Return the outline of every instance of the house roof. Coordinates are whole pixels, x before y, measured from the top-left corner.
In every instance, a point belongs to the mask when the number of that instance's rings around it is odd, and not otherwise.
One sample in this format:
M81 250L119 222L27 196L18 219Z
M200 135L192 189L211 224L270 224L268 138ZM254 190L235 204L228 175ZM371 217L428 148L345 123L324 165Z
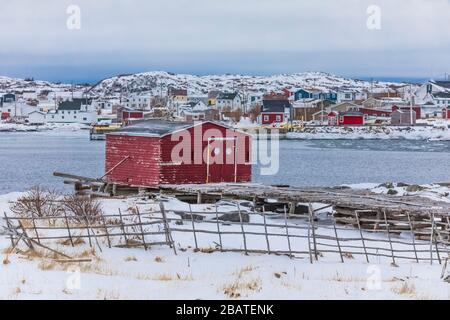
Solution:
M262 112L282 112L284 113L286 108L290 108L291 106L290 102L287 100L263 100Z
M63 111L77 111L81 110L81 106L82 106L81 100L77 100L75 101L65 101L60 103L58 107L58 110Z
M358 111L347 111L345 112L341 112L340 115L343 116L363 116L363 113Z
M215 98L222 92L214 90L212 92L211 90L208 94L208 98Z
M169 95L174 96L187 96L188 94L187 90L185 89L175 89L171 88L170 90L169 88Z
M237 94L237 93L233 92L235 93L220 93L217 97L218 100L234 100L236 98Z
M434 92L433 97L438 98L449 98L450 100L450 92L437 92L439 93L435 93Z
M434 81L433 83L441 87L448 89L450 89L450 81Z

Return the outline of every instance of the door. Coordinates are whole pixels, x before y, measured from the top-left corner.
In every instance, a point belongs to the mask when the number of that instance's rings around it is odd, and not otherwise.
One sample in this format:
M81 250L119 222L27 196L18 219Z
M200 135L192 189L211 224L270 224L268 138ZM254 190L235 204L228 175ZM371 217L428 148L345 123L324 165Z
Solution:
M232 182L236 181L236 176L237 170L235 150L236 144L236 137L230 138L210 138L208 141L207 150L207 183L211 183Z

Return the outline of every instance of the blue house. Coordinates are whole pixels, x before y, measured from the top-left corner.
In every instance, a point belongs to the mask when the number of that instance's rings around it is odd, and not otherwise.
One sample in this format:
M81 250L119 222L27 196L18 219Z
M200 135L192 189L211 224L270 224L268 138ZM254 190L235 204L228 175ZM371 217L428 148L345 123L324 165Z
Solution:
M321 96L322 91L315 89L300 89L294 92L294 99L295 101L303 99L320 99L320 94Z

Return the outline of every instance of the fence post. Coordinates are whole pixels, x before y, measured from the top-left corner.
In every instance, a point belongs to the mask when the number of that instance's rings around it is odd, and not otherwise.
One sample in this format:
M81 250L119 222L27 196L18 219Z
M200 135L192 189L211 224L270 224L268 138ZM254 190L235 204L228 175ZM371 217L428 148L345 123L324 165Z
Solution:
M34 214L32 211L31 216L32 222L35 234L36 234L36 239L39 245L41 243L40 241L39 234L37 229L35 219Z
M284 216L285 222L286 234L288 243L289 255L291 259L292 257L292 253L290 240L289 231L288 227L289 228L287 220L287 212L286 205L284 205Z
M237 202L236 202L238 210L240 220L241 230L243 235L244 247L245 251L245 255L248 255L247 245L246 241L246 237L244 229L242 216L239 203Z
M219 219L218 214L218 207L216 203L215 207L215 211L217 227L218 234L219 240L220 249L221 251L223 250L222 239L221 235Z
M13 228L10 222L9 221L8 217L6 213L7 212L4 212L4 216L5 222L7 227L11 229ZM10 236L11 245L14 246L14 239L12 233Z
M410 227L410 229L412 233L412 240L414 252L415 254L416 262L419 263L419 261L416 247L415 238L415 234L413 226L409 212L407 210L406 214L407 213L408 222Z
M310 241L311 233L311 226L312 224L311 219L311 215L310 213L311 209L309 206L309 211L308 218L309 216L308 223L308 230L307 234L308 242L308 249L309 253L310 263L313 264L312 252L311 245L311 239Z
M189 207L191 219L193 231L194 238L195 244L195 248L196 250L200 249L198 247L198 243L196 235L195 224L194 218L191 206L191 204L189 204Z
M119 215L120 219L120 224L123 235L125 240L125 244L128 245L128 239L125 229L125 227L123 219L122 213L120 208L118 208Z
M111 249L111 243L109 235L108 228L106 222L106 220L103 214L102 215L102 220L104 227L107 239L109 249L110 247Z
M147 251L147 245L145 239L145 235L142 223L142 221L139 209L136 205L136 210L138 218L140 228L141 232L142 240L144 247L145 251Z
M364 251L367 263L371 263L369 261L368 253L365 244L364 236L363 235L361 226L359 216L359 214L357 210L355 210L355 214L359 231L360 231L360 235Z
M170 227L165 210L164 204L163 201L160 201L160 209L162 214L164 225L166 237L166 241L167 239L170 244L170 247L172 247L174 251L174 254L177 255L177 253L174 241L171 234L171 230Z
M435 236L435 218L434 213L430 213L431 230L430 245L431 265L433 262L432 245L434 240L434 242L437 256L439 264L441 264L440 254L439 252L437 240Z
M344 263L343 255L342 252L339 239L337 230L336 226L336 222L333 216L333 223L334 231L339 252L342 264L343 263Z
M308 202L310 221L310 223L312 231L313 242L314 250L314 255L317 262L318 260L318 256L316 238L315 232L314 215L314 211L310 202L309 204Z
M391 251L391 254L394 266L396 264L395 259L393 247L391 239L390 230L385 210L383 210L385 224L387 232L389 242Z
M69 238L71 243L71 246L74 247L74 244L70 229L69 223L66 211L64 210L63 209L64 214L65 222L68 233Z
M267 226L266 217L265 207L264 204L262 208L263 210L263 217L264 221L265 235L267 247L268 253L270 256L271 252L270 245L269 241L268 230Z

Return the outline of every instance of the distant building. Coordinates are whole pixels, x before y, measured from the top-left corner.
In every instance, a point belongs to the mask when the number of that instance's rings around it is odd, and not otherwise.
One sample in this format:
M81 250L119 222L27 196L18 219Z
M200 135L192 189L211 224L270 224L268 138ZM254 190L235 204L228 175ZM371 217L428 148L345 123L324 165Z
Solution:
M416 112L413 110L405 111L407 110L398 109L394 111L393 111L391 115L391 125L415 125L416 123Z
M90 104L89 106L90 101L85 99L75 99L72 101L65 101L59 104L58 108L54 111L50 111L47 115L47 122L52 123L74 123L89 124L96 123L98 118L96 110L91 110Z
M280 124L289 121L290 117L291 110L291 106L290 102L286 99L282 100L264 100L262 108L260 115L260 124L265 125Z
M338 112L333 111L328 114L328 125L333 126L362 126L366 123L365 122L364 114L360 112L356 111Z
M416 113L416 119L421 119L422 117L422 108L419 106L412 106L413 111ZM392 111L399 110L406 111L406 112L410 111L411 107L409 106L398 106L394 105L392 108Z
M36 125L41 125L46 123L46 113L39 111L34 111L28 114L28 118L27 120L29 124Z
M449 107L443 108L442 111L442 118L445 119L450 119L450 105Z
M233 109L237 109L242 107L241 99L237 92L233 92L231 93L220 93L217 97L216 102L216 106L218 109L229 108Z
M180 89L170 88L168 92L169 102L170 107L174 107L188 103L188 93L186 89Z

